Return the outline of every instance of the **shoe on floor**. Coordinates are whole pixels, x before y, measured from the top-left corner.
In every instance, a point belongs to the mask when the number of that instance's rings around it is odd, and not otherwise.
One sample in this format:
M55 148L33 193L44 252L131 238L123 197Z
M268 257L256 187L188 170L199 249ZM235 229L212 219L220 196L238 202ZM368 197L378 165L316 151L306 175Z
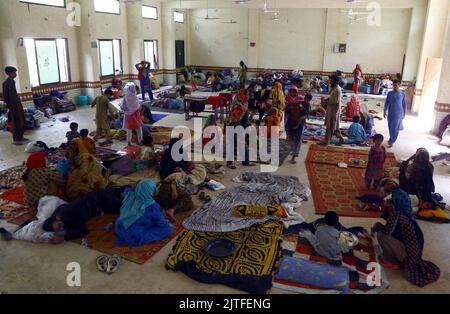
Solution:
M5 229L4 228L0 228L0 232L1 238L5 241L11 241L13 239L12 234Z
M12 144L17 146L21 146L25 144L24 142L16 141L15 140Z
M30 140L26 138L23 138L19 141L25 143L30 141Z

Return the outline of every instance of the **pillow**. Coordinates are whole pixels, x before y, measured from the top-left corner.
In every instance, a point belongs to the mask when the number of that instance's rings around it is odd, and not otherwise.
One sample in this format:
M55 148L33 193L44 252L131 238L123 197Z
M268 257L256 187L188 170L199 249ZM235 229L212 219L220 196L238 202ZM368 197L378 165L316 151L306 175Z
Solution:
M347 292L349 291L350 279L349 270L343 267L339 267L308 260L287 256L283 256L280 265L278 273L274 277L279 280L302 284L309 285L319 288L337 290Z
M269 216L273 216L281 218L287 218L288 216L286 212L281 205L237 205L232 208L232 216L239 218L263 218Z

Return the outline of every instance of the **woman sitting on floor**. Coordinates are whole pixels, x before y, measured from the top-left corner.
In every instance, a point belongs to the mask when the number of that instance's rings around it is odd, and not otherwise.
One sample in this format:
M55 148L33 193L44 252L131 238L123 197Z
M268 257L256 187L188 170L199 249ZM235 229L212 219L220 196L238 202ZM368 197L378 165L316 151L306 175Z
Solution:
M81 138L74 140L68 148L68 152L72 167L68 177L66 193L69 200L74 200L85 195L89 192L107 187L107 174L106 170L96 159L95 152L96 154L95 142L88 137L88 130L85 129L80 131Z
M428 151L424 148L419 148L415 154L402 164L400 168L400 185L403 190L410 194L415 195L419 198L419 208L418 217L426 219L431 219L435 218L447 222L449 218L448 215L439 208L439 202L435 197L435 187L433 177L434 168L430 161L430 156Z
M247 89L240 89L237 93L233 100L232 105L240 104L246 107L247 109L248 105L249 98Z
M175 161L172 155L172 151L173 147L177 142L181 140L181 138L173 138L170 140L169 147L164 152L161 160L160 177L163 180L180 169L183 170L188 171L189 163L185 160ZM182 146L179 152L182 156L184 154Z
M26 170L22 178L24 182L24 199L25 205L32 207L37 206L41 198L48 195L61 196L63 194L60 189L65 189L65 180L62 175L47 168L44 154L40 152L37 153L34 153L29 156L26 163Z
M387 207L383 218L386 218L386 225L379 223L375 224L371 231L377 235L378 241L383 251L383 257L381 263L386 267L396 269L403 267L408 281L420 287L423 287L438 280L440 273L439 268L431 262L422 260L422 256L424 245L424 236L419 226L414 218L409 195L397 185L393 180L386 182L384 187L387 194L392 193L392 207Z
M352 96L350 100L347 104L345 108L345 119L346 121L350 121L352 120L354 116L359 116L361 111L359 102L357 97L356 96Z
M155 182L151 180L143 180L137 185L136 189L129 189L125 190L125 198L122 206L120 210L120 216L116 224L116 245L125 245L138 246L162 240L168 237L173 232L173 227L167 221L160 206L154 199L157 189Z

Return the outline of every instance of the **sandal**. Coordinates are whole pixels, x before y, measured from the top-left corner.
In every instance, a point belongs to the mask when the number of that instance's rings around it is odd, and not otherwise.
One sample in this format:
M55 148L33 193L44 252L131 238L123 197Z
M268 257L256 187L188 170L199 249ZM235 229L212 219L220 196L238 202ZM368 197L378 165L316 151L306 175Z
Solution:
M204 200L205 203L208 203L212 201L212 200L211 196L207 195L206 196Z
M122 261L122 257L118 255L114 255L108 259L106 271L109 274L111 274L116 273Z
M205 201L206 193L205 192L201 192L199 195L199 199L203 201L204 199Z
M96 261L97 267L97 269L101 272L105 272L107 271L107 267L109 258L110 257L106 255L102 255L98 257Z
M227 168L234 170L238 168L234 165L232 164L231 164L226 166L229 167Z

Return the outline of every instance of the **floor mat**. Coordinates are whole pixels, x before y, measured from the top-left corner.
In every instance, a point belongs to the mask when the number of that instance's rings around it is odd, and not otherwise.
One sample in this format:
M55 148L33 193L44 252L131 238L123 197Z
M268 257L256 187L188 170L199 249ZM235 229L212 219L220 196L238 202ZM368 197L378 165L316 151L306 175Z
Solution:
M316 214L324 214L328 211L335 211L342 216L359 217L371 217L376 218L381 216L381 212L367 211L360 211L362 203L355 198L367 193L363 176L368 158L368 151L344 148L338 148L312 145L308 154L306 161L306 166L316 210ZM395 156L389 152L385 165L388 167L395 163ZM344 162L348 164L349 168L339 168L336 164L340 162ZM354 159L364 160L363 164L354 164Z
M243 174L234 180L244 183L242 185L227 189L212 198L212 200L193 212L192 214L183 224L186 229L205 232L230 232L248 228L254 225L275 219L269 216L261 218L240 218L232 216L232 208L237 205L245 205L249 204L264 205L271 205L284 204L287 208L288 204L296 208L300 206L301 202L307 200L310 194L310 190L302 183L298 177L288 176L279 176L268 173L255 173L249 172ZM286 218L279 219L287 226L299 224L305 221L299 213L293 213Z
M87 223L87 225L89 232L87 239L88 247L107 254L114 255L121 255L126 260L139 264L143 264L149 260L153 256L157 253L171 241L180 234L183 230L182 226L178 223L174 224L174 231L169 237L163 240L141 246L119 246L115 244L116 237L114 231L107 231L106 228L109 224L114 223L118 217L117 215L105 215L93 219ZM81 244L81 239L74 242Z
M12 202L22 205L25 205L24 200L24 186L17 186L1 194L0 195L0 199L6 200Z
M2 215L3 219L11 223L20 225L28 219L30 215L33 217L30 213L36 213L36 211L27 207L23 205L0 198L0 214ZM27 215L27 219L26 217L22 215Z
M191 278L206 283L222 284L251 293L266 293L271 287L274 273L281 254L280 237L284 228L277 222L271 221L261 225L253 226L248 229L231 232L223 233L185 231L178 239L169 256L166 267L171 270L181 271ZM209 241L215 239L226 239L234 242L235 248L233 255L225 258L215 258L206 254L204 247Z
M357 272L360 277L351 279L349 286L351 292L358 294L378 294L384 291L389 285L383 269L378 262L379 246L375 240L370 239L360 238L360 242L353 250L353 254L344 256L342 266L348 268L349 271ZM318 255L306 239L300 236L295 235L291 235L284 238L282 246L284 255L321 263L326 263L326 259ZM319 294L342 293L342 291L321 288L305 284L283 280L274 279L274 287L290 291L309 294ZM367 285L368 281L367 276L373 274L374 269L370 263L374 263L378 266L377 273L378 283L370 288Z
M65 158L66 154L66 150L59 148L58 149L50 153L46 153L46 159L49 164L54 164L52 165L58 164L58 162ZM96 149L96 156L99 160L100 159L107 157L107 156L116 154L118 151L110 148L97 146Z

